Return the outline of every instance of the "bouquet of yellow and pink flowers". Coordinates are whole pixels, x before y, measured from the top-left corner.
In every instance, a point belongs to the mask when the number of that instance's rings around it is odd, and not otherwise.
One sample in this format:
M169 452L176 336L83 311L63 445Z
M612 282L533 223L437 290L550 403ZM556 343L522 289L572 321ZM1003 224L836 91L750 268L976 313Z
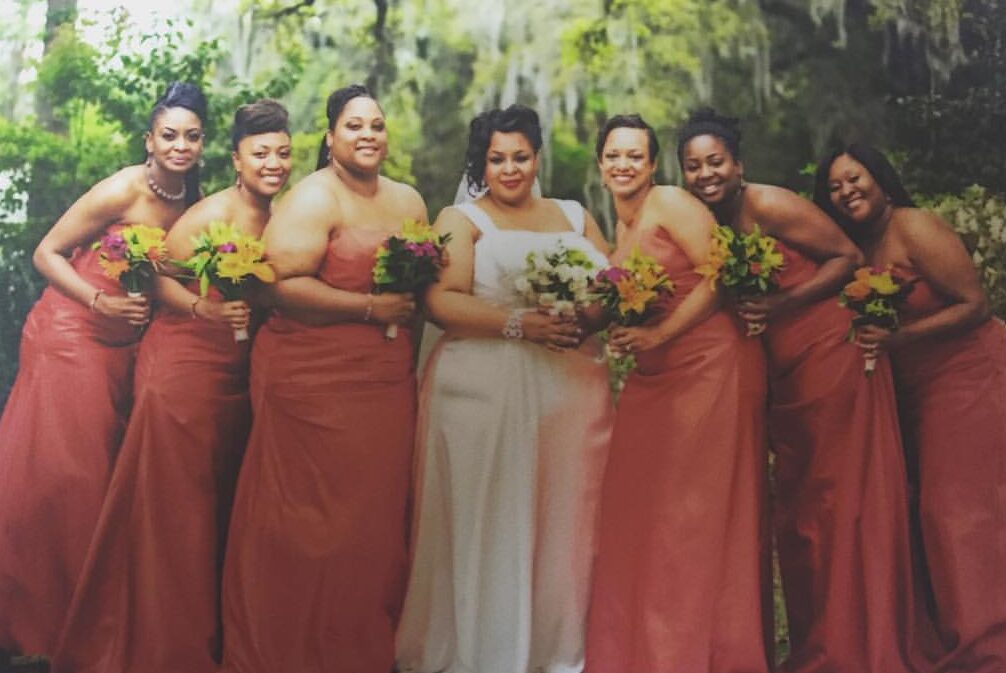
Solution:
M708 279L713 286L718 282L735 300L762 296L778 290L778 275L785 265L784 255L777 245L776 239L761 232L760 227L756 224L752 232L747 234L738 233L728 226L718 226L714 229L712 245L707 263L695 269ZM766 326L763 322L756 323L748 322L747 327L747 336L755 336L762 333Z
M377 250L373 273L374 291L379 294L387 292L400 293L410 292L418 293L437 280L441 269L446 266L448 260L446 245L450 239L450 234L438 235L429 224L407 219L400 234L390 236ZM398 328L397 324L389 324L384 332L387 339L397 338Z
M580 308L595 300L591 290L591 282L595 264L583 250L568 248L560 242L551 251L531 251L526 256L525 271L514 279L514 288L530 305L546 309L554 315L572 316Z
M106 276L121 283L129 296L138 296L149 287L166 258L167 254L164 242L165 234L164 229L138 224L124 226L101 237L91 247L98 252L98 262Z
M643 255L638 247L635 247L621 265L608 267L597 274L595 281L595 291L602 305L612 320L621 326L639 326L649 317L648 313L657 300L670 296L674 290L674 284L670 281L661 265L652 257Z
M226 302L242 299L244 292L244 284L253 277L268 284L275 281L275 272L265 260L265 249L262 240L244 233L233 224L215 220L203 231L192 237L194 252L190 258L175 264L192 272L199 283L200 296L206 297L211 286L217 289ZM247 329L234 330L235 342L249 339Z
M855 340L857 327L872 325L891 331L896 331L900 324L898 310L913 288L914 283L898 275L890 265L884 271L865 266L856 270L853 280L844 287L839 296L839 304L854 312L848 337L851 342ZM865 359L864 371L868 377L876 369L877 353L868 350L864 355Z

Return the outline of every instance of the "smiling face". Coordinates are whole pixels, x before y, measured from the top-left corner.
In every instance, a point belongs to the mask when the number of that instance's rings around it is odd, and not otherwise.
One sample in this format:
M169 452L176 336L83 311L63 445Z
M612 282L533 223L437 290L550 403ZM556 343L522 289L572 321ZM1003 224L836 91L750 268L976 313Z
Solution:
M685 144L682 155L682 168L686 185L693 194L710 206L718 205L731 198L740 190L743 178L743 164L735 159L721 138L710 134L695 136Z
M517 132L506 133L497 131L492 134L487 152L484 177L486 185L494 198L509 204L520 203L530 196L537 171L538 159L531 143L523 133Z
M615 197L628 198L649 186L652 182L656 166L654 158L649 155L649 136L645 129L619 127L611 130L606 139L598 164L604 183Z
M852 221L858 223L869 223L878 219L889 205L887 196L867 168L847 154L842 154L833 161L829 170L829 198L837 212Z
M383 113L375 100L367 97L359 96L348 101L339 115L333 128L327 132L327 140L332 158L342 166L355 172L368 173L376 173L387 153L387 131Z
M245 136L239 143L237 151L232 153L232 159L235 170L238 174L241 186L257 194L268 197L275 196L286 183L290 173L292 148L290 136L284 132L270 132Z
M173 173L185 173L197 162L202 153L204 136L202 123L197 115L186 108L172 107L163 111L154 119L151 131L147 133L145 142L146 150L150 158L162 170Z

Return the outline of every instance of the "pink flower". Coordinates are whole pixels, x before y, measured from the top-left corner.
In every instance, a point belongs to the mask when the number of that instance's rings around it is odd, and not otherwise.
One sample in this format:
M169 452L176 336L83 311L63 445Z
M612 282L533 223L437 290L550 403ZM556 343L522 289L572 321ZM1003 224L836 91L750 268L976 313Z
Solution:
M123 237L118 234L107 234L102 239L102 250L105 256L108 260L113 261L125 259L126 255L126 243Z
M235 243L229 242L217 246L218 252L225 253L232 253L237 251L237 247Z
M615 284L631 275L629 271L621 267L613 266L599 272L596 279L601 282L606 281Z

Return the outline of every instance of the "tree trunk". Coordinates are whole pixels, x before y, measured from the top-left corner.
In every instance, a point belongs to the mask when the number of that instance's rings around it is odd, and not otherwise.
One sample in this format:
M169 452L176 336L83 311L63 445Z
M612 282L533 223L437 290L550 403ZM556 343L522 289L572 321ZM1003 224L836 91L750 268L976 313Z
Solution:
M77 0L48 0L47 5L45 29L43 38L44 42L43 59L49 54L51 46L59 31L63 26L68 25L72 26L76 19L77 13ZM53 132L66 133L65 123L55 118L51 99L47 91L40 89L36 96L35 106L39 124L44 128Z

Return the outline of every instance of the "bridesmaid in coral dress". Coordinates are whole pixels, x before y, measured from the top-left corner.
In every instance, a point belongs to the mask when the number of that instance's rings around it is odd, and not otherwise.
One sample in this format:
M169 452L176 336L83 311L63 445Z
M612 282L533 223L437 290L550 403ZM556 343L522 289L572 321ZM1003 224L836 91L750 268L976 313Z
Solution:
M145 297L127 298L120 286L104 275L90 244L124 224L138 223L167 229L199 195L196 163L202 150L206 103L199 89L189 84L173 84L154 106L146 141L147 164L127 167L94 186L65 213L38 245L33 259L50 284L26 320L21 343L20 370L0 424L0 652L52 654L91 539L129 410L135 345L151 313Z
M246 302L203 298L171 278L161 278L159 293L162 307L140 344L135 374L134 407L54 663L54 670L69 673L214 673L219 662L219 577L227 515L250 423L247 380L249 341L235 342L234 330L248 327L250 309ZM285 108L273 101L260 101L237 109L231 141L237 184L197 203L179 219L166 239L170 257L185 260L193 254L192 238L214 221L231 223L244 233L258 238L268 220L272 197L283 187L289 174L291 149Z
M851 314L836 303L837 292L863 256L823 212L787 189L744 183L736 121L706 110L695 113L680 133L679 154L687 187L710 207L720 223L748 233L756 226L778 240L787 258L778 293L737 303L738 313L745 321L768 324L764 335L770 383L769 431L776 462L775 530L790 632L791 654L781 669L791 673L895 673L914 670L919 633L910 556L906 474L889 365L883 360L872 377L864 376L862 353L846 339Z
M874 327L860 329L861 345L891 353L901 407L906 446L917 465L919 522L929 576L931 607L943 651L934 668L942 673L993 673L1006 670L1006 329L999 319L990 319L989 306L964 245L949 226L931 213L917 209L884 155L869 146L851 145L827 157L819 166L814 199L837 219L864 251L870 264L881 267L891 265L917 281L903 309L902 328L893 333Z
M618 216L615 264L636 248L662 265L675 285L673 298L662 303L644 327L612 328L610 344L616 349L633 353L638 361L619 400L612 445L602 493L599 554L594 577L587 644L587 673L767 673L770 669L771 606L768 557L767 496L767 455L764 429L766 381L764 356L758 341L744 338L731 314L717 306L716 292L693 270L707 258L715 220L701 202L677 187L653 185L658 143L652 128L636 115L614 117L601 129L596 150L602 177L613 198Z
M266 245L280 280L272 291L278 308L258 333L252 355L251 395L254 419L234 506L223 579L224 669L230 673L387 673L393 666L393 635L402 600L406 568L406 504L410 481L415 412L415 382L410 324L416 313L412 296L404 294L370 295L375 252L386 237L399 231L407 219L426 221L425 203L414 189L378 175L388 145L383 111L364 87L356 85L333 92L327 103L329 127L317 170L300 182L278 206L265 231ZM397 339L385 339L385 324L402 324Z

